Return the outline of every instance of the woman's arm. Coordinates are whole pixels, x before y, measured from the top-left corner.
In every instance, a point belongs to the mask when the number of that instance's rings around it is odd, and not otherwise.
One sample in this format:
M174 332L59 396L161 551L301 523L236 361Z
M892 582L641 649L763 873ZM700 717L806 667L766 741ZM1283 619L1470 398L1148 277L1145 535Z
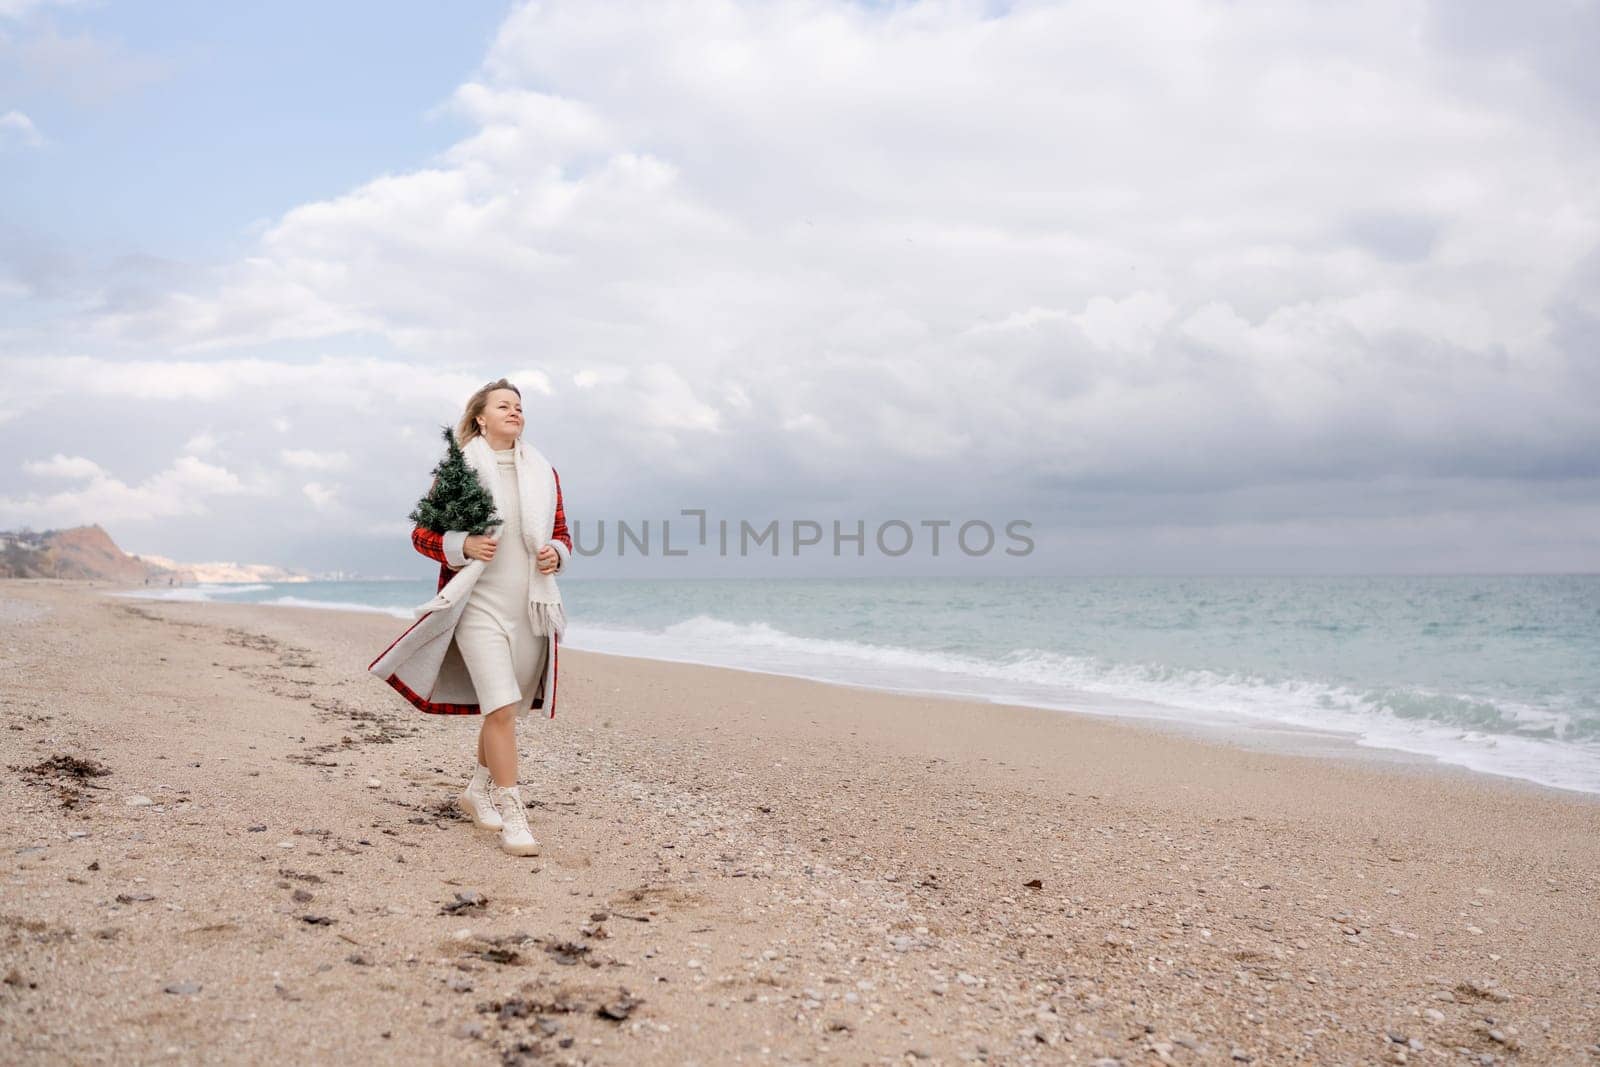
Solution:
M419 526L414 528L412 535L412 542L417 551L435 561L446 564L454 570L466 566L467 558L464 553L464 547L468 535L463 531L452 531L442 534Z
M564 571L570 559L572 551L572 540L567 525L564 509L564 505L558 472L552 466L552 473L555 477L556 499L551 545L556 549L559 559L556 574Z
M460 569L466 565L467 559L464 553L464 547L468 534L463 531L451 531L442 534L417 525L412 532L412 542L415 549L432 560L445 564L453 569Z

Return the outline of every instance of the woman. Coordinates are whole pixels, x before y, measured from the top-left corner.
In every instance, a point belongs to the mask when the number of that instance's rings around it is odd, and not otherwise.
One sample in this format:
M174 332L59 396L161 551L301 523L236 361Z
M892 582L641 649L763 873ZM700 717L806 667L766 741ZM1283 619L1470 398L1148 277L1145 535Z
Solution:
M441 564L437 598L419 610L422 617L368 668L424 712L439 714L484 714L477 742L477 768L457 802L478 827L499 829L501 849L516 856L537 855L539 847L528 826L518 786L515 720L535 706L555 712L557 650L566 619L554 575L564 571L572 555L558 475L545 458L521 439L524 424L520 391L504 378L484 386L471 396L455 434L466 462L492 496L501 524L480 535L415 528L411 539L418 551Z

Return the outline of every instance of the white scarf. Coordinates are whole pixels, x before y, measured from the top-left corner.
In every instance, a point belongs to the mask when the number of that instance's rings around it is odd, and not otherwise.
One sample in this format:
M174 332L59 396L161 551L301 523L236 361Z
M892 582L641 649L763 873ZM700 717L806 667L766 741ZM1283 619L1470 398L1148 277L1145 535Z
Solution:
M555 480L552 466L539 451L519 438L514 445L516 479L519 495L523 549L528 552L531 561L528 597L532 627L535 634L554 634L559 638L564 632L566 620L559 590L554 575L540 573L537 563L538 551L550 541L555 516ZM462 448L467 465L472 468L495 501L496 511L503 516L508 513L504 504L495 454L484 437L479 434Z

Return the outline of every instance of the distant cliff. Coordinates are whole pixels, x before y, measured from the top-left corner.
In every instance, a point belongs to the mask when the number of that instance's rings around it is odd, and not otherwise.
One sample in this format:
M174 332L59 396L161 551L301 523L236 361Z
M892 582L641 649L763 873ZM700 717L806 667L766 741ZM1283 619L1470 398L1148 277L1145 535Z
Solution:
M92 525L44 532L0 532L0 578L43 578L90 579L125 582L161 581L165 582L306 581L305 575L265 565L224 563L204 564L185 564L161 557L140 557L124 553L101 526Z

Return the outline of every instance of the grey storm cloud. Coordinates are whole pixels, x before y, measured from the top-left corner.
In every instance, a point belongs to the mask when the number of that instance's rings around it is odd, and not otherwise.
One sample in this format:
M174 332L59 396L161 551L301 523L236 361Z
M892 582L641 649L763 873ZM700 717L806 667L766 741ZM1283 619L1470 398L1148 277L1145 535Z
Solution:
M1576 115L1591 122L1600 117L1600 67L1594 60L1595 42L1600 40L1600 4L1592 0L1522 4L1502 4L1491 0L1436 0L1428 5L1426 25L1432 40L1472 57L1514 62L1567 99Z
M1242 5L1166 0L1155 13L1110 3L962 6L748 5L709 1L667 8L540 3L511 11L480 66L447 103L470 131L440 156L283 213L236 262L185 265L162 248L97 269L18 254L5 337L0 526L101 520L143 550L398 574L413 566L403 520L436 457L436 430L478 383L505 373L525 387L532 439L559 468L575 518L661 518L697 506L734 519L1032 518L1038 529L1030 570L1592 568L1600 554L1596 349L1600 146L1571 132L1589 77L1570 54L1595 5L1549 4L1508 25L1490 4ZM657 573L664 560L595 560L591 573ZM46 291L69 311L42 316Z
M1400 262L1414 262L1427 260L1441 234L1441 220L1420 215L1360 215L1346 221L1342 232L1362 248L1383 259Z

